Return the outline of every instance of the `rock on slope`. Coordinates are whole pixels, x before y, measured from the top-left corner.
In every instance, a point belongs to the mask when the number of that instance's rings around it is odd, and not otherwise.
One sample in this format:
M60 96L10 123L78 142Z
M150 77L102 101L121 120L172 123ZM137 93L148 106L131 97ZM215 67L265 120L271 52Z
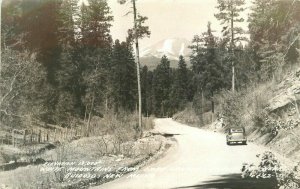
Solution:
M275 87L274 92L275 96L271 97L266 108L269 116L276 119L278 124L286 126L286 128L280 128L277 135L273 138L270 133L262 135L258 131L254 132L251 136L257 143L261 143L265 144L272 149L284 155L297 161L299 161L300 157L300 138L299 140L300 132L300 113L299 115L300 107L300 68L297 71L286 76L280 84ZM294 123L294 127L289 127L291 123ZM268 138L271 139L269 142Z
M273 112L286 107L297 101L299 102L300 100L300 68L296 73L288 75L278 86L276 90L277 92L276 96L270 99L268 109L269 112Z

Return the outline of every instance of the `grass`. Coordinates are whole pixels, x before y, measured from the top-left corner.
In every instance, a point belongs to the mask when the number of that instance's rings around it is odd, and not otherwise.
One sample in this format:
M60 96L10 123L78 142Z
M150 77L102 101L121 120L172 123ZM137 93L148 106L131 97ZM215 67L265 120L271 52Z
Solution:
M94 136L101 136L106 134L110 134L118 136L122 133L122 138L120 138L121 140L126 141L131 140L137 138L136 134L138 133L138 118L136 114L128 114L123 112L118 114L112 113L105 114L102 118L98 117L93 117L91 121L90 130L89 135ZM143 117L142 122L142 123L143 130L148 130L153 129L154 125L153 121L154 117Z
M176 114L172 117L177 121L186 124L196 127L202 127L211 123L212 119L212 117L211 112L204 112L202 115L201 112L198 106L194 104L188 104L186 108L183 111Z
M0 172L0 183L8 184L14 188L68 188L67 186L71 186L83 183L88 184L90 178L66 178L68 173L81 174L81 173L93 175L102 176L117 168L134 164L153 156L162 149L165 144L165 138L159 135L142 138L137 141L131 141L121 144L121 150L116 154L112 146L110 153L105 155L99 154L99 146L96 141L101 139L98 137L87 137L63 144L58 148L48 151L41 157L49 162L75 163L73 165L53 166L55 168L63 167L60 171L55 171L45 172L40 170L45 166L42 165L21 167L15 170L11 171ZM111 168L111 170L103 171L95 171L91 170L83 171L67 171L71 168L84 168L86 169L100 167ZM80 162L90 162L95 163L99 162L99 164L86 165L82 166L79 165Z
M0 156L6 162L13 158L18 159L23 155L34 156L42 159L48 162L80 162L84 161L89 162L95 162L102 161L100 166L113 167L135 164L146 158L151 157L159 151L164 144L164 137L147 135L148 130L153 129L154 126L153 117L143 118L143 129L146 137L141 138L137 134L137 118L136 114L114 114L110 113L105 115L101 118L96 116L92 118L89 130L89 137L82 137L78 139L70 141L65 140L58 144L56 148L51 150L47 150L37 154L38 146L34 145L29 145L26 147L13 147L10 145L2 146L0 149L4 155ZM68 188L68 185L80 184L81 182L85 185L91 182L87 179L66 179L68 166L59 171L42 172L40 169L43 165L30 165L25 167L20 167L11 171L0 172L0 182L11 186L15 188ZM92 174L95 172L87 172Z

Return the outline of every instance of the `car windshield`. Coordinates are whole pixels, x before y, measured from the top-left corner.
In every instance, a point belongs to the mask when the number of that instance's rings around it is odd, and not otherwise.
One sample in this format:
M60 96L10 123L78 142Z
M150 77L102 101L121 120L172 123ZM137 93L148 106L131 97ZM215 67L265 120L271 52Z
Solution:
M232 129L231 132L234 133L243 133L244 132L243 129Z

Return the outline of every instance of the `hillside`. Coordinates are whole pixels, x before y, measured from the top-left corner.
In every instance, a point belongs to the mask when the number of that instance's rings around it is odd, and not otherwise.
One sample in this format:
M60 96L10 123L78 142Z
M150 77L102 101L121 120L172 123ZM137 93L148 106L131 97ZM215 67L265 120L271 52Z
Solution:
M300 133L300 115L299 111L300 103L300 69L299 69L293 73L287 75L273 90L273 95L268 97L268 101L265 110L267 114L266 121L266 127L271 127L276 130L278 130L278 134L275 136L269 133L262 132L262 129L257 129L250 134L249 138L253 139L257 143L264 144L269 147L288 157L290 157L296 160L300 160L300 141L299 137Z

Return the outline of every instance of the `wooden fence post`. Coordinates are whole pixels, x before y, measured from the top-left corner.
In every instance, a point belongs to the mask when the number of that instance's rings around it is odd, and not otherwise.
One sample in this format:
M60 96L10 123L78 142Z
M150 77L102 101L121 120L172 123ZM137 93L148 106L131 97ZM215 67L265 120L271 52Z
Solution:
M62 132L62 128L60 131L60 137L59 141L61 142L62 141L62 137L63 133Z
M27 132L26 131L28 130L24 129L23 134L23 145L27 144L26 143L26 136Z
M38 139L38 143L41 143L41 130L39 130Z
M66 134L65 132L66 136L66 140L68 140L68 128L66 128Z
M30 143L34 142L33 141L33 130L31 128L30 139Z
M14 128L12 131L11 137L12 135L12 140L11 138L12 142L12 145L15 146L15 142L14 133Z
M56 141L56 128L54 131L54 141Z

